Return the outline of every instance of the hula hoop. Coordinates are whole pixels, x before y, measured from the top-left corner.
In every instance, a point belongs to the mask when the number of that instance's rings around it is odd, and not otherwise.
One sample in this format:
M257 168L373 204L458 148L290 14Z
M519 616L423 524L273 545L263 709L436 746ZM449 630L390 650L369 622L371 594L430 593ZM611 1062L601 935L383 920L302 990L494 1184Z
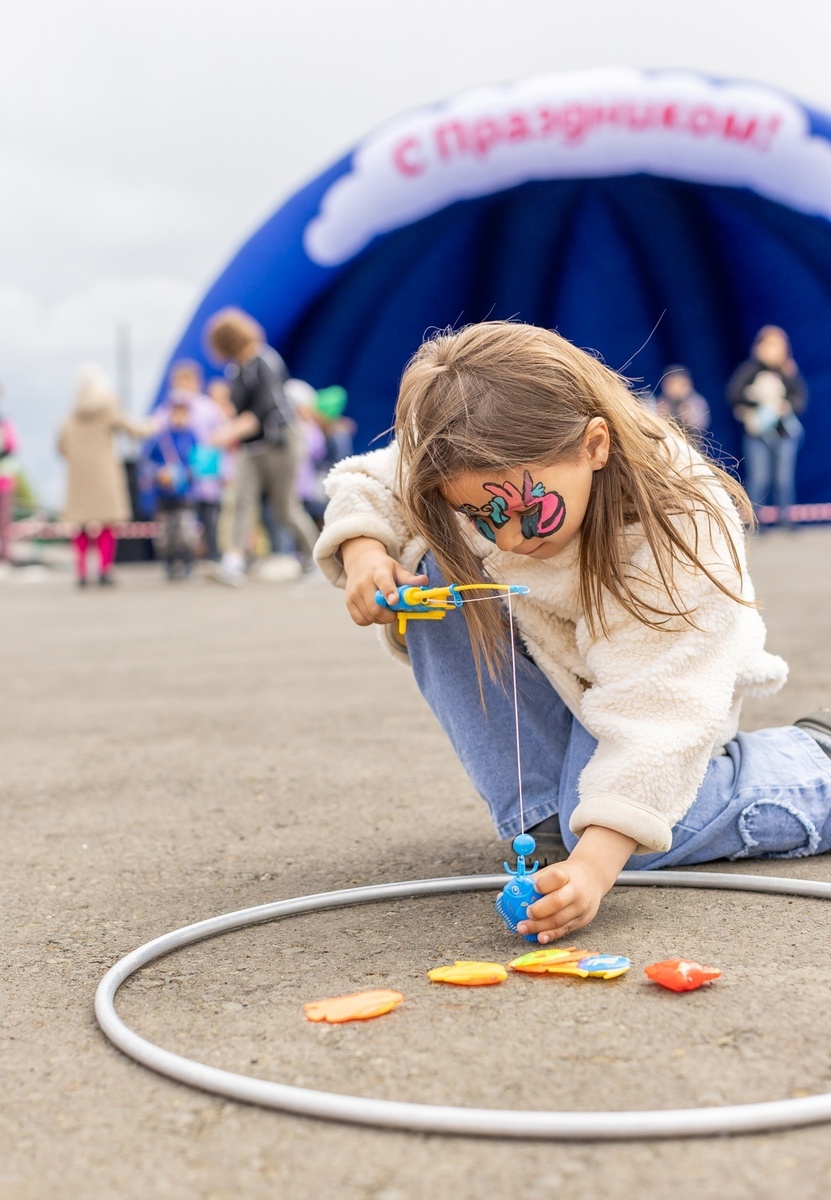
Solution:
M113 1003L121 985L142 967L174 951L213 936L287 916L383 900L500 889L505 881L504 875L464 876L384 884L316 894L239 910L174 930L132 951L113 966L102 979L95 994L95 1016L104 1035L125 1054L154 1071L195 1088L243 1102L317 1118L371 1126L437 1133L527 1139L608 1140L712 1135L789 1128L831 1121L831 1093L768 1102L697 1109L618 1111L540 1111L467 1108L365 1098L286 1085L218 1069L169 1051L137 1035L118 1017ZM628 872L622 872L616 883L626 886L664 886L749 891L831 900L831 883L772 877L696 872Z

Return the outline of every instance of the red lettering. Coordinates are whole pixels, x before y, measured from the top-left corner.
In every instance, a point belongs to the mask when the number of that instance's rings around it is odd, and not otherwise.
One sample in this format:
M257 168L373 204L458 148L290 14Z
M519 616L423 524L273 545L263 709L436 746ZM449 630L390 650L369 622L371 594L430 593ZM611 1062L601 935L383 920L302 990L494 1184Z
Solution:
M467 148L467 140L465 127L459 121L452 121L437 127L435 133L437 152L441 158L447 160L455 153L464 152ZM451 144L451 139L455 139L455 149Z
M561 122L561 113L557 110L546 108L539 109L540 127L540 136L550 136L559 129Z
M696 136L703 136L713 132L718 122L717 115L711 107L702 105L696 107L691 110L688 120L689 130Z
M675 104L669 104L664 106L661 118L663 125L669 128L674 128L678 123L678 106Z
M753 138L758 127L758 119L754 117L744 118L743 122L735 113L728 113L724 126L723 133L726 138L732 138L741 141L747 141Z
M656 112L654 106L650 104L645 104L641 106L634 105L629 107L628 118L628 125L630 129L637 130L644 130L657 123L656 118Z
M566 141L573 144L582 140L585 135L591 128L594 123L595 114L596 110L580 104L573 104L565 107L563 113Z
M426 168L427 164L423 156L417 153L421 148L420 140L412 136L402 140L393 148L392 157L395 168L402 174L411 177L421 174Z
M781 119L779 115L775 115L766 120L760 127L754 139L754 144L763 152L767 151L781 124Z
M475 122L472 128L471 139L474 153L479 156L485 156L500 140L500 130L497 121L492 118L484 118Z
M521 113L512 113L507 117L506 136L509 141L521 141L525 140L531 136L531 130L529 122L526 116Z

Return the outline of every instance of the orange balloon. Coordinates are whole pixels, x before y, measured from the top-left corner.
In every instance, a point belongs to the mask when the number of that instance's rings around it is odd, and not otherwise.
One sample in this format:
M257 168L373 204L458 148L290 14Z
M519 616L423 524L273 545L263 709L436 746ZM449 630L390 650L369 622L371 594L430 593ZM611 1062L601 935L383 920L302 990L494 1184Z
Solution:
M498 963L467 960L457 960L452 966L440 967L428 971L428 977L433 981L465 986L484 986L503 982L507 977L507 971L502 965Z
M388 989L376 989L304 1004L306 1019L313 1022L342 1023L355 1020L364 1020L385 1014L395 1008L403 1002L404 996L399 992Z

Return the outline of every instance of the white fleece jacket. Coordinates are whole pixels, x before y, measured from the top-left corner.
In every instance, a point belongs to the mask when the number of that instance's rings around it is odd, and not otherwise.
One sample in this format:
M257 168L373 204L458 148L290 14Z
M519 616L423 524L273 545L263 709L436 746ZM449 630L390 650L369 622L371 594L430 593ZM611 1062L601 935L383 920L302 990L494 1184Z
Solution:
M726 597L702 572L677 566L677 584L698 628L676 619L671 632L651 630L609 599L607 607L608 635L590 633L579 598L578 538L551 560L536 560L499 551L491 542L469 531L487 576L497 582L528 584L531 593L513 605L514 618L528 652L577 719L599 743L579 780L580 800L569 825L578 836L591 824L612 828L636 839L638 854L670 849L673 827L691 807L711 759L737 732L742 698L772 694L786 682L787 664L764 650L766 629L759 613ZM399 450L394 442L386 448L344 460L331 471L325 483L330 501L314 558L334 586L346 586L339 548L348 539L360 536L376 538L408 571L416 568L426 549L409 532L393 490ZM723 536L699 519L700 556L724 583L750 601L755 596L746 568L744 532L729 496L714 483L714 492L734 531L744 578L739 586ZM666 608L653 557L640 525L626 530L628 560L642 581L641 595ZM710 474L702 458L679 442L675 456L687 456L687 469ZM384 624L380 633L393 654L406 660L406 652Z

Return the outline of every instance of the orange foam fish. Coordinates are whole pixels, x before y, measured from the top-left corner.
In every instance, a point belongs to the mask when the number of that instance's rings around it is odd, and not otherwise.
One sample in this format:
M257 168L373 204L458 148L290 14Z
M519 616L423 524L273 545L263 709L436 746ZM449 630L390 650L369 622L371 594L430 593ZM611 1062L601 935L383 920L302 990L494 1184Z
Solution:
M507 977L507 971L501 964L490 962L467 960L457 960L452 966L438 967L428 971L428 977L434 982L440 982L464 986L484 986L503 982Z
M385 1014L403 1003L404 997L400 992L388 989L376 989L304 1004L306 1019L312 1022L340 1023L357 1020L365 1020Z
M659 962L646 967L645 972L649 979L672 991L683 992L694 990L721 976L721 971L715 968L703 966L695 961L679 959L672 959Z

